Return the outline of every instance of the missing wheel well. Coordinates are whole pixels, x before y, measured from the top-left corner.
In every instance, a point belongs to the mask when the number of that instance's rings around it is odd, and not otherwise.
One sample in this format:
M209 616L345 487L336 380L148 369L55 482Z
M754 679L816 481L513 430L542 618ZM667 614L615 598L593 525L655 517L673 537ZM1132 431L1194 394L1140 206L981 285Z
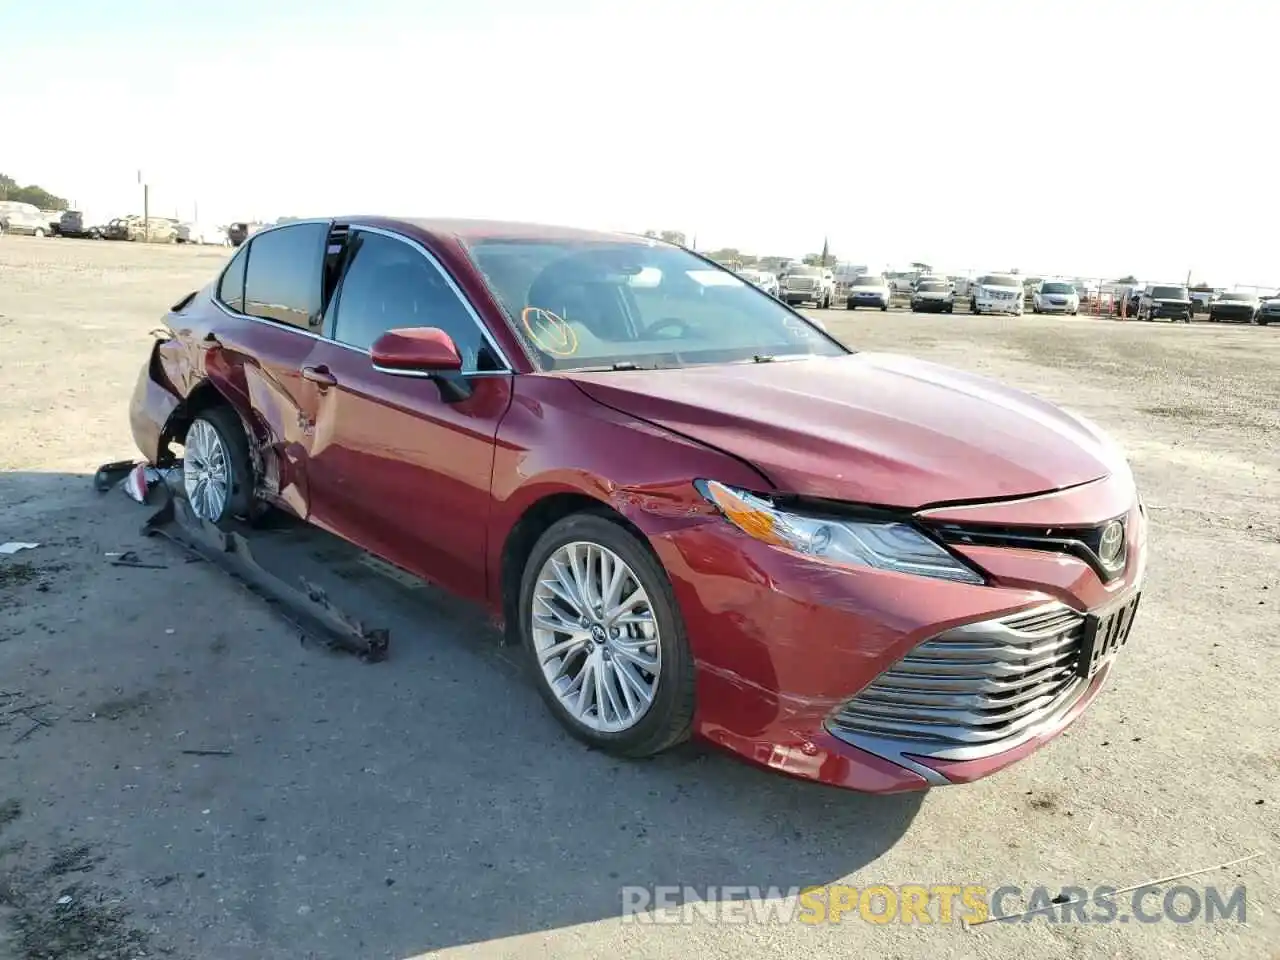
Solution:
M651 549L646 537L640 529L623 515L602 501L580 494L564 493L546 497L529 508L511 530L504 545L501 566L502 605L505 643L513 644L521 642L518 624L518 606L520 589L524 568L535 544L545 531L558 521L573 514L595 514L616 523L635 536L647 549Z

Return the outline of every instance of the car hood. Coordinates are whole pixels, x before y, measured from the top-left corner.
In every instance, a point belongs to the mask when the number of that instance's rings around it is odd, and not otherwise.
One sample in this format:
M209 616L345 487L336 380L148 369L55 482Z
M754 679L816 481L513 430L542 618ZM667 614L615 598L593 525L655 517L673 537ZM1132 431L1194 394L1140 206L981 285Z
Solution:
M914 291L913 296L920 299L945 299L952 296L951 291Z
M695 367L686 369L563 374L599 403L722 450L754 465L783 492L842 501L912 508L957 501L1015 497L1051 491L1094 480L1127 467L1116 445L1093 426L1036 397L979 376L905 356L863 353L843 357Z

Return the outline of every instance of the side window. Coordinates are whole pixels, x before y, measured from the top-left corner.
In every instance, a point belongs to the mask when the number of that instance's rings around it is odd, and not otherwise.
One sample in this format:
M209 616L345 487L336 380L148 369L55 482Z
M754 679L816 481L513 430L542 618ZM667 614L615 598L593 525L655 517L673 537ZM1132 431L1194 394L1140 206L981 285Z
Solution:
M324 249L328 228L326 223L305 223L280 228L256 235L248 246L250 253L244 281L245 312L253 316L318 332L322 302L322 272Z
M348 242L348 264L338 290L333 336L336 341L366 351L381 334L394 328L435 327L445 331L453 339L463 360L463 372L500 369L484 338L480 326L434 264L415 247L386 235L354 230Z
M244 312L244 290L246 266L248 258L249 246L242 246L225 269L217 288L217 299L229 308L240 313Z

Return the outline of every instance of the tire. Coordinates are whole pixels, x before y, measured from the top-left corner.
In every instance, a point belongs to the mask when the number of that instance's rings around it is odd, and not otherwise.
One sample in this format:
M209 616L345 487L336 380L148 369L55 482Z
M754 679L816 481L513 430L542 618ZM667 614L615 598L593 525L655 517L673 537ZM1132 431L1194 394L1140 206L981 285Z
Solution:
M969 305L970 313L974 315L981 315L977 304L975 300L971 300Z
M640 758L655 755L689 738L694 710L694 665L683 622L668 576L646 545L620 525L598 514L582 513L563 518L544 532L533 548L522 575L518 605L519 633L531 678L553 714L572 736L593 748L622 757ZM560 698L573 696L572 689L558 694L546 672L579 663L576 680L586 672L586 656L598 664L610 664L607 654L615 640L607 638L598 620L590 634L555 665L543 668L539 651L553 644L563 646L574 639L567 632L541 627L536 635L533 620L536 603L551 611L553 607L537 594L552 580L544 569L557 554L574 544L607 551L630 568L623 583L632 581L644 590L651 621L658 633L654 643L659 652L651 703L628 726L610 730L598 728L611 706L601 711L594 698L584 711L597 710L596 725L575 715ZM565 602L563 593L552 591L555 619L574 626L571 605ZM623 657L618 657L643 684L646 672ZM616 696L622 696L621 680L616 672L609 688Z
M945 307L945 313L950 314L954 313L954 304L950 304Z
M846 310L853 311L857 309L857 307L855 303L851 301L846 301Z
M880 308L881 312L885 312L889 309L888 304L882 304Z
M202 410L192 420L183 439L184 447L197 443L205 447L208 435L204 434L198 441L193 432L202 433L210 428L221 447L221 457L226 466L224 473L229 488L221 498L221 507L201 497L196 489L201 463L184 451L183 470L183 488L197 516L224 528L237 518L248 517L252 512L254 504L254 477L246 430L238 414L229 406L219 405ZM209 463L217 455L206 455L205 462ZM210 464L215 475L219 472Z

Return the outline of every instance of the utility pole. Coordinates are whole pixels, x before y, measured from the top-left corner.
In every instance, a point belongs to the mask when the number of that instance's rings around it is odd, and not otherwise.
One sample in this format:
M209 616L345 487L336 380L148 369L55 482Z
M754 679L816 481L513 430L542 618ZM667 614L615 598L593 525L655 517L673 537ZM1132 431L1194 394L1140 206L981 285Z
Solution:
M149 185L143 182L143 177L141 169L137 170L137 182L143 187L143 209L144 231L143 238L145 242L149 237Z

